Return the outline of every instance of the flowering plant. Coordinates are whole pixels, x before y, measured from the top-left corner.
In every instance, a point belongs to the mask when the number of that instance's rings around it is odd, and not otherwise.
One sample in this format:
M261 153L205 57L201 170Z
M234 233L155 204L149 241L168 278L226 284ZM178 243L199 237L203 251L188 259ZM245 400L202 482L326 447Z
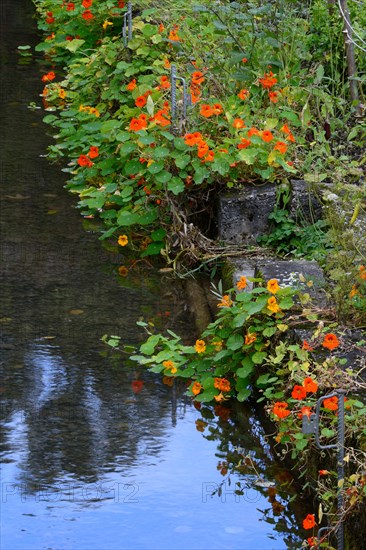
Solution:
M120 37L113 36L113 25L102 28L101 22L108 8L116 18L125 14L125 9L110 2L103 9L100 3L87 7L78 5L73 10L64 5L53 21L55 36L42 43L48 55L56 59L60 48L69 54L70 72L61 82L53 70L52 80L45 74L43 96L46 108L60 113L47 115L45 120L57 129L57 143L50 147L50 158L69 156L69 189L78 194L83 215L101 218L106 228L105 238L122 229L136 227L151 239L150 246L144 248L143 255L154 254L164 251L169 256L171 225L177 235L195 205L204 203L213 191L251 181L274 181L296 172L291 156L296 152L295 134L301 126L300 118L288 104L289 88L285 70L250 63L243 55L235 61L236 65L245 67L245 83L240 79L228 79L219 90L214 58L207 67L201 56L194 60L187 44L198 24L192 20L173 25L164 12L151 9L134 18L132 38L125 49ZM178 103L178 117L172 120L170 67L173 63L186 80L191 104L185 119ZM98 49L87 49L87 35L78 33L79 38L67 41L64 35L68 24L99 34ZM219 31L212 26L213 15L205 12L201 14L202 22L210 22L207 46L201 45L202 52L207 50ZM77 10L93 10L100 14L87 22ZM150 236L157 222L162 229L158 238ZM92 158L88 152L92 146L99 152ZM130 246L139 245L130 237ZM157 23L158 14L165 22ZM45 1L41 9L48 9ZM96 25L94 32L88 25ZM183 92L178 86L178 96Z

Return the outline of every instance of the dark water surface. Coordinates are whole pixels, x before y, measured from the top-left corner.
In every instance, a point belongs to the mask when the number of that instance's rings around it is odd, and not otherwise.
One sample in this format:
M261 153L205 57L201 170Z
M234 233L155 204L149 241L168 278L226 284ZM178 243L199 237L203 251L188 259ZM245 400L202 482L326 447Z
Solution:
M104 333L121 335L126 342L135 343L143 337L135 323L141 316L169 326L187 338L192 338L191 323L178 285L159 276L158 271L145 266L130 269L126 278L118 277L117 268L128 261L113 246L106 250L74 208L75 202L63 188L65 183L59 166L52 166L42 157L49 142L40 109L29 110L30 101L40 104L41 74L47 70L39 59L23 65L16 50L18 45L36 43L31 0L1 0L2 39L1 52L1 301L0 305L1 351L2 494L2 550L235 549L239 550L299 548L291 512L273 513L273 504L267 486L277 484L281 474L273 466L269 450L264 445L260 426L243 408L228 421L224 414L197 411L179 388L165 386L159 377L139 372L108 351L99 340ZM227 478L223 463L232 452L250 462L248 469ZM145 382L141 391L135 394L130 382L139 377ZM245 486L244 495L233 495L234 485L239 482ZM276 499L286 506L286 495ZM259 478L268 481L258 485Z

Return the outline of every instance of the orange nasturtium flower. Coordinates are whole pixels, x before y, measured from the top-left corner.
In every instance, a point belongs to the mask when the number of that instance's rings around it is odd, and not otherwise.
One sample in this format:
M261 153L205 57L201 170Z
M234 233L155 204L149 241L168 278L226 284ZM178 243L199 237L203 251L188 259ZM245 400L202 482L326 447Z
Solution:
M306 529L311 529L316 525L315 518L314 514L308 514L304 520L303 521L303 528Z
M188 133L184 136L185 144L189 146L193 146L196 145L197 141L196 137L192 133Z
M174 30L174 29L170 31L168 38L171 41L181 41L181 39L178 34L178 30Z
M321 345L326 348L330 350L332 350L338 347L340 343L336 335L332 333L327 333L329 334L326 334L323 341Z
M195 381L192 386L191 389L191 390L194 395L198 395L201 391L203 387L202 386L198 381Z
M295 385L291 394L291 395L293 399L302 400L306 397L307 393L304 387L299 385Z
M140 95L142 96L137 97L135 101L135 105L140 108L146 105L147 101L146 97L144 95Z
M66 95L66 91L62 88L60 88L58 94L60 99L65 99Z
M200 71L196 71L191 74L192 83L197 86L201 85L204 81L204 77L202 72Z
M350 292L349 293L349 298L351 299L358 294L358 290L356 286L357 285L352 285L352 288Z
M128 243L128 237L125 235L120 235L118 239L118 245L122 246L123 247L127 245Z
M85 155L80 155L77 162L78 162L79 166L84 167L91 167L93 164L89 158Z
M280 290L280 286L278 284L278 280L276 279L270 279L267 284L267 289L270 293L275 294Z
M161 88L166 89L170 89L171 85L168 76L164 75L160 77L160 84Z
M329 474L330 472L327 470L319 470L319 476L324 476Z
M245 138L241 138L241 142L237 145L237 148L241 150L246 148L251 145L251 141L250 140Z
M238 96L241 100L245 100L248 99L250 94L248 90L246 89L241 89L239 93L238 92Z
M273 139L273 134L268 130L263 130L260 135L263 141L264 141L268 143L272 141Z
M288 403L284 402L275 402L272 411L274 415L275 415L279 418L285 418L291 414L291 412L288 408Z
M233 303L229 296L228 295L224 295L221 300L217 305L217 307L230 307Z
M100 117L100 113L99 112L96 108L90 107L89 110L89 114L92 114L96 116L96 117Z
M271 311L273 313L277 313L281 310L274 296L273 296L269 298L267 302L267 309Z
M204 341L205 340L196 340L195 347L196 352L199 353L204 353L206 349L206 345Z
M227 379L223 378L215 378L214 381L214 386L215 388L220 390L221 391L226 392L230 391L231 388L230 383Z
M204 158L202 162L213 162L214 160L214 152L213 150L209 150L207 154Z
M244 121L240 118L235 118L232 124L232 126L236 129L240 129L245 127L245 125Z
M359 268L359 275L362 280L366 280L366 269L364 265L361 265Z
M325 399L323 402L323 405L325 409L336 411L338 408L338 398L335 396L333 396L333 397Z
M88 154L89 158L94 159L92 158L97 158L99 155L99 151L98 147L95 146L91 146Z
M263 77L259 79L259 81L264 89L269 89L273 87L277 82L277 78L274 76L272 71L267 72L269 73L265 73Z
M90 8L92 6L93 2L93 0L83 0L82 5L85 8Z
M216 115L222 114L223 112L223 108L221 104L217 103L215 103L212 107L213 113Z
M163 361L163 363L162 363L165 368L166 369L170 370L171 374L175 374L177 371L177 367L176 369L175 364L174 362L170 360L165 360L167 361Z
M268 94L268 95L270 102L275 103L279 102L278 101L278 92L276 91L270 91Z
M131 131L138 131L146 128L147 126L147 116L143 114L138 117L140 118L132 118L130 122L130 126L129 127Z
M126 86L126 89L130 91L132 91L136 88L137 84L136 83L136 79L131 80Z
M311 346L307 340L304 340L303 342L302 349L305 350L309 351L313 351L314 348L312 347Z
M48 82L54 80L56 76L54 71L51 71L46 74L42 76L42 82Z
M316 393L318 389L318 385L315 380L314 380L310 377L306 377L303 382L303 384L304 388L307 393Z
M82 15L82 17L86 20L90 20L94 18L94 16L90 10L85 10Z
M209 104L202 104L200 108L200 114L205 117L208 118L212 116L213 116L214 112L212 108Z
M259 135L260 133L258 129L254 127L253 127L249 129L247 133L247 136L250 137L253 135Z
M278 151L282 154L286 153L287 149L287 144L281 141L277 141L275 145L274 150Z
M201 141L197 146L197 154L198 158L203 158L207 155L209 151L209 147L207 143L203 141Z
M171 122L169 118L166 118L168 115L166 110L162 109L163 110L159 110L154 116L153 119L156 123L157 124L164 127L170 125Z
M301 419L304 416L308 416L310 419L311 414L313 413L312 409L308 406L305 406L301 408L301 411L299 415Z
M249 334L245 335L245 345L249 345L256 341L257 338L256 333L247 333Z
M247 280L245 276L241 276L239 280L236 284L237 288L240 290L242 290L246 288L247 284Z
M46 22L47 24L51 24L55 22L55 18L53 16L53 12L51 11L47 12L46 11L47 19L46 17Z

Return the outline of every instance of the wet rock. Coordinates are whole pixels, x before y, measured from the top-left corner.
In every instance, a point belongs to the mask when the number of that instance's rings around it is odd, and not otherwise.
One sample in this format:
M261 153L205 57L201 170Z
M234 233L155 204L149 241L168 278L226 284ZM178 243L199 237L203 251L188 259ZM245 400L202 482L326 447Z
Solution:
M289 214L294 220L301 224L305 222L311 224L322 218L322 204L312 190L311 185L303 180L291 180L291 198Z
M219 240L235 244L246 243L255 243L258 237L271 232L271 221L268 216L273 212L277 201L276 184L267 184L259 186L249 184L242 189L220 195L218 214ZM322 217L322 205L320 201L313 193L309 184L302 180L293 180L291 186L289 216L300 223L306 222L311 224Z
M259 260L256 264L255 277L261 276L266 280L273 279L277 279L280 285L285 286L290 286L298 288L303 292L309 294L313 301L316 301L317 305L322 306L326 306L326 294L324 289L326 284L323 271L316 261L299 260L287 261L273 259Z
M239 244L243 242L247 242L256 243L256 238L268 232L269 226L269 222L268 217L273 210L276 202L276 186L272 184L268 184L261 186L248 185L244 189L221 195L219 201L218 219L219 233L219 240L231 243Z

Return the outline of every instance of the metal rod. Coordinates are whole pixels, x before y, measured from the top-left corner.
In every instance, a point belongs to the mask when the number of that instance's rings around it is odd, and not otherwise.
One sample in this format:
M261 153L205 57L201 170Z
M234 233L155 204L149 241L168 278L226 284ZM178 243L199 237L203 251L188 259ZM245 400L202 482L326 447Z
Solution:
M318 399L316 407L316 416L317 420L315 424L316 429L315 430L315 434L316 444L319 449L327 449L336 448L338 447L338 443L327 445L323 445L320 443L319 432L319 424L320 412L320 408L324 400L334 397L338 397L337 391L332 393L324 396Z
M123 27L122 29L123 43L125 47L127 44L126 28L127 24L127 17L128 13L126 12L123 17Z
M176 130L175 121L176 123L177 111L177 107L176 86L176 79L177 81L176 72L176 67L173 63L171 66L171 121L172 133L175 134Z
M187 91L186 80L182 77L176 77L176 80L180 80L182 82L183 86L183 114L184 120L185 122L187 111Z
M344 505L343 491L344 475L344 440L345 436L344 415L344 402L345 390L340 389L336 392L338 395L338 425L337 429L338 441L337 473L338 481L338 492L337 499L338 517L341 519ZM343 521L340 521L337 531L337 550L343 550L344 546L344 525Z
M344 402L345 390L341 389L338 389L332 393L319 398L316 405L315 431L315 436L316 444L319 449L326 449L337 448L337 515L339 520L339 524L337 530L337 550L344 550L344 525L342 520L342 516L344 504L343 492L344 472L344 448L345 430L344 407ZM337 397L338 411L337 436L337 443L328 445L323 445L320 443L319 430L320 409L323 401L333 397ZM322 530L323 529L330 529L328 528L321 528L318 532L318 538Z
M123 17L123 27L122 29L123 43L126 48L128 41L132 40L132 4L130 1L127 5L127 10Z
M130 1L128 4L127 15L128 13L128 40L131 41L132 39L132 4Z

